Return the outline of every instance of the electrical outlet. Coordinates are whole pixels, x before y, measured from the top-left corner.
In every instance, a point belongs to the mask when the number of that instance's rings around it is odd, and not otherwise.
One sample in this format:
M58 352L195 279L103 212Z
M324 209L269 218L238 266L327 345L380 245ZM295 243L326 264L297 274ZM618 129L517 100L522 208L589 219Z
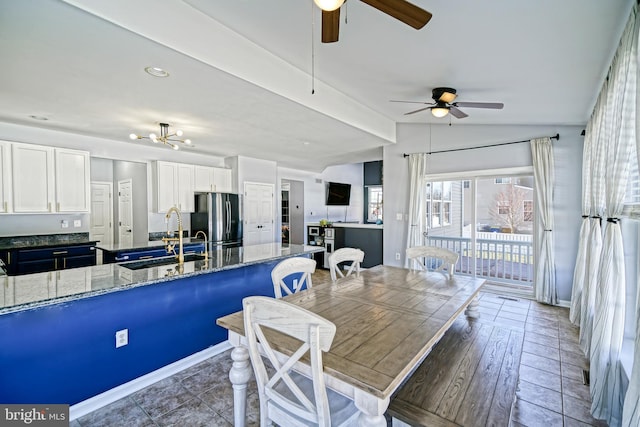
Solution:
M403 220L403 214L401 213L397 213L396 216L396 220L401 221Z
M398 260L400 260L400 253L396 253L395 255L395 259Z
M61 223L61 228L67 228L69 227L69 223L68 220L62 220Z
M122 329L124 330L117 331L115 335L115 347L117 348L128 345L128 329Z
M74 221L74 227L81 227L81 220L77 219L75 220Z

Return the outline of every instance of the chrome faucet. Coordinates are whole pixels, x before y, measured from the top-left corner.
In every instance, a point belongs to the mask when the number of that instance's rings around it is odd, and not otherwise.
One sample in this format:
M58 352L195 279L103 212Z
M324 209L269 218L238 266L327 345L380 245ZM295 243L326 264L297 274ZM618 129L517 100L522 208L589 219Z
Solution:
M183 232L182 217L180 212L177 207L173 206L167 212L165 216L165 221L167 224L167 237L162 239L167 245L167 252L173 251L175 255L175 243L177 240L179 246L178 262L181 266L184 262L183 239ZM169 220L173 212L175 212L178 219L178 231L179 235L178 238L171 237L169 230ZM175 242L172 244L169 242Z

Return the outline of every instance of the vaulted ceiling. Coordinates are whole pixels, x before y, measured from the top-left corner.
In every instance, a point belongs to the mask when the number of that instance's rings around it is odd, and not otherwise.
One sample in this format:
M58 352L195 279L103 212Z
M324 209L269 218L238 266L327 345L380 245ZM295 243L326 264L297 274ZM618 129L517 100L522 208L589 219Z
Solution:
M543 0L539 1L413 0L414 4L431 12L434 18L418 31L359 1L349 0L342 7L339 42L320 44L320 13L311 0L66 0L3 1L0 12L0 53L3 65L0 74L0 121L111 139L134 144L145 143L127 139L130 133L158 132L160 121L180 129L196 144L192 152L224 157L240 155L276 160L282 166L318 171L329 165L381 158L382 146L395 143L396 123L451 123L456 126L468 124L584 124L587 120L634 0ZM469 117L436 119L427 111L406 116L421 105L388 102L392 100L431 101L431 90L439 85L457 88L459 102L504 102L503 110L464 109ZM169 78L151 77L143 69L152 65L169 71ZM48 120L35 120L32 116L45 116Z

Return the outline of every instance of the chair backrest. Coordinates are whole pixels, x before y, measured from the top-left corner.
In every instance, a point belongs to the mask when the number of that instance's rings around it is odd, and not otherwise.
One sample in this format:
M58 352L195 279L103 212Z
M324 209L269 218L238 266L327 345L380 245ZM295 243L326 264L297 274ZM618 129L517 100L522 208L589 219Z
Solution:
M278 298L283 298L282 290L288 295L296 293L306 284L307 289L312 288L312 283L311 274L315 273L316 265L316 261L312 259L301 257L291 257L283 260L274 267L271 274L275 297ZM295 273L302 273L297 282L294 281L291 289L283 279Z
M258 296L243 298L244 322L250 357L256 378L260 401L261 425L269 425L270 413L285 416L288 412L318 425L329 427L331 422L328 400L323 375L322 353L330 349L336 330L336 325L316 314L282 300ZM263 327L288 335L302 342L301 346L288 358L284 360L276 355L269 340L273 333ZM308 351L310 355L313 391L301 389L295 381L295 373L290 372L292 367ZM267 370L258 348L259 341L264 354L274 369Z
M441 271L446 266L448 270L450 278L452 278L455 272L455 265L459 259L459 254L444 248L431 246L418 246L409 248L406 251L406 255L411 261L412 265L418 265L421 269L430 270L424 262L425 258L433 258L441 260L440 264L434 271Z
M354 248L339 248L332 253L328 258L331 277L333 281L337 280L338 276L343 277L351 275L355 271L358 275L360 271L360 265L363 261L365 253L362 250ZM351 261L351 265L348 268L346 275L342 272L339 266L340 263Z

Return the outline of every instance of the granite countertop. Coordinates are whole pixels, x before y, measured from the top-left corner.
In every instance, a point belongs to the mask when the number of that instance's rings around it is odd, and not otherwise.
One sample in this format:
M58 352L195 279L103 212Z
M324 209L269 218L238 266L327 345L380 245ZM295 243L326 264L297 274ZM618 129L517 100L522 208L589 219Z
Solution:
M152 241L136 242L130 244L119 244L115 243L111 244L106 244L98 243L95 248L102 250L106 252L114 252L132 250L142 250L156 248L162 248L166 246L166 243L161 240L156 240ZM204 243L204 240L185 237L183 240L183 244L196 243Z
M122 266L128 263L116 264L108 264L17 276L0 276L0 315L39 308L48 305L62 303L112 292L127 290L133 287L150 285L202 274L206 274L299 255L321 251L322 248L303 245L285 245L273 243L260 245L220 249L209 251L207 260L184 262L182 270L177 263L132 270Z
M43 248L57 246L66 246L82 244L94 244L99 241L89 239L89 233L71 233L69 234L39 235L25 236L0 237L0 250L5 250L29 248L30 249Z

